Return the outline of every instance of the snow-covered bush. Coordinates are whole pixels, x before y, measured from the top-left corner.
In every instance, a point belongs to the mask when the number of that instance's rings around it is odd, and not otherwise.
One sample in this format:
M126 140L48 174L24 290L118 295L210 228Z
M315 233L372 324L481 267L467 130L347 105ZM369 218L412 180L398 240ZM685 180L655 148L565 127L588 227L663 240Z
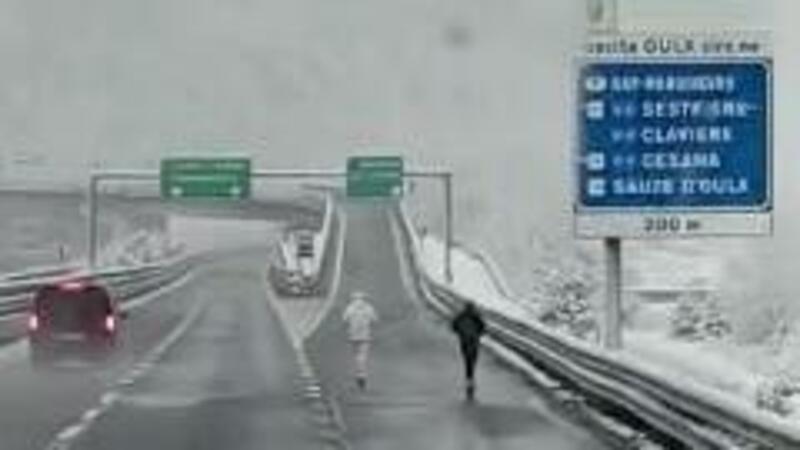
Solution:
M600 285L599 281L590 270L583 270L579 267L551 266L547 268L543 267L536 273L539 280L538 290L541 300L538 306L539 319L546 324L564 330L573 335L585 339L591 337L597 330L598 326L592 300L599 289Z
M732 330L731 324L719 305L719 299L713 296L692 296L680 298L671 317L671 329L673 336L683 339L692 340L718 339L730 334Z
M552 298L552 301L546 302L542 307L539 319L544 323L559 328L564 329L573 335L582 338L588 338L597 330L596 322L592 308L587 298L572 290L575 287L565 286L563 294Z
M782 373L772 377L763 379L759 383L756 392L756 406L760 409L766 410L785 417L793 413L794 409L792 401L792 397L800 395L800 382L797 378L785 373Z

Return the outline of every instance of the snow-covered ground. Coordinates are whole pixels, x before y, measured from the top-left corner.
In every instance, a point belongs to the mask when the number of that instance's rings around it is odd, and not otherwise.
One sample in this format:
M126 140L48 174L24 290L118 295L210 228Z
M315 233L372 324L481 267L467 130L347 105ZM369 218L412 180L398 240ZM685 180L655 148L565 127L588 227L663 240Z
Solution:
M460 247L456 247L452 255L453 279L454 286L457 291L471 297L480 298L484 305L496 305L500 307L504 306L507 302L492 276L481 262L474 258ZM445 283L444 264L444 256L445 246L442 241L433 236L427 235L419 239L421 259L431 277L441 283Z
M637 316L625 331L625 356L663 374L668 374L676 379L686 379L698 385L729 396L737 402L755 409L759 398L776 396L770 389L780 388L779 383L800 380L800 344L796 336L789 336L786 341L778 344L743 344L730 337L716 340L689 341L676 338L670 334L669 318L674 309L674 304L649 306L648 314L637 310ZM509 297L503 292L501 274L497 274L486 262L486 256L476 258L474 251L455 246L453 254L453 289L460 294L477 302L483 307L504 312L520 319L540 322L541 304L532 301ZM427 234L418 237L417 244L424 269L434 280L444 282L444 244L437 236ZM800 426L800 398L789 395L780 399L782 408L790 408L783 413Z
M167 231L138 230L128 235L111 242L101 250L98 260L101 266L109 266L142 264L170 257L178 251L178 246L172 243Z
M82 195L65 192L14 192L2 191L0 195L0 257L0 276L32 270L66 265L79 266L85 264L86 227L85 204ZM102 247L100 256L102 263L120 258L138 258L137 253L145 253L158 248L159 212L150 205L122 199L104 200L99 219L99 242Z

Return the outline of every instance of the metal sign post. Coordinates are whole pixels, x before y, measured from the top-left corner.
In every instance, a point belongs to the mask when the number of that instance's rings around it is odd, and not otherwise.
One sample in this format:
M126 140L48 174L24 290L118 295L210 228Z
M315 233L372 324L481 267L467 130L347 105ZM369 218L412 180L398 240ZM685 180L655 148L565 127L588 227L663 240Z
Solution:
M158 171L103 171L90 174L88 194L87 264L91 268L96 267L98 248L98 193L102 183L114 181L162 181L162 173ZM454 219L452 196L452 173L448 171L432 170L402 171L402 178L429 178L440 179L443 183L445 207L445 224L444 275L448 283L452 281L452 265L453 229ZM347 179L348 171L330 170L251 170L249 177L255 179L313 179L326 178Z
M605 307L604 312L604 331L603 342L605 347L609 349L618 349L622 348L623 342L621 318L622 320L622 299L621 295L623 282L622 277L622 241L618 238L605 238L604 243L606 258L606 276L607 290Z

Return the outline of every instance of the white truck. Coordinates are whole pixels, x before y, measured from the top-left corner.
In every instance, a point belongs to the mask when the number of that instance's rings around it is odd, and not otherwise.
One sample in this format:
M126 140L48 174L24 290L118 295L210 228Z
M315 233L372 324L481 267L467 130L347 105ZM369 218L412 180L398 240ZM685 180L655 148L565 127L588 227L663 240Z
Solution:
M318 275L315 271L315 259L316 255L315 244L315 231L304 228L288 229L279 245L279 256L273 265L271 276L273 283L280 294L296 296L307 296L316 293L318 281Z

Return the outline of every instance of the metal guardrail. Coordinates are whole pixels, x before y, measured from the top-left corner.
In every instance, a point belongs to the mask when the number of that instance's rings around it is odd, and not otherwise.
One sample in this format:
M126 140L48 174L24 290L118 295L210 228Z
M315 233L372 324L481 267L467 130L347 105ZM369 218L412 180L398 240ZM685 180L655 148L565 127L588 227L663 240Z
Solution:
M656 373L650 373L613 354L559 335L543 326L538 326L522 319L511 317L499 311L484 310L490 338L565 385L574 389L605 409L612 409L621 417L637 421L641 425L688 448L697 449L741 448L774 449L800 449L800 432L788 426L781 426L759 412L747 413L709 395L704 395L677 380L671 380ZM405 237L418 289L438 312L451 316L469 300L428 276L423 269L415 247L417 239L413 227L402 209L398 212L401 229Z
M65 265L58 265L33 268L25 271L0 274L0 283L6 283L40 278L61 275L77 269L78 265L63 264Z
M124 300L155 290L183 276L191 270L199 259L199 256L186 256L158 263L148 264L130 268L111 268L90 272L80 271L64 272L35 279L29 279L0 285L0 317L22 313L28 308L31 295L44 284L55 282L67 276L79 278L84 277L96 278L107 284L114 294Z

